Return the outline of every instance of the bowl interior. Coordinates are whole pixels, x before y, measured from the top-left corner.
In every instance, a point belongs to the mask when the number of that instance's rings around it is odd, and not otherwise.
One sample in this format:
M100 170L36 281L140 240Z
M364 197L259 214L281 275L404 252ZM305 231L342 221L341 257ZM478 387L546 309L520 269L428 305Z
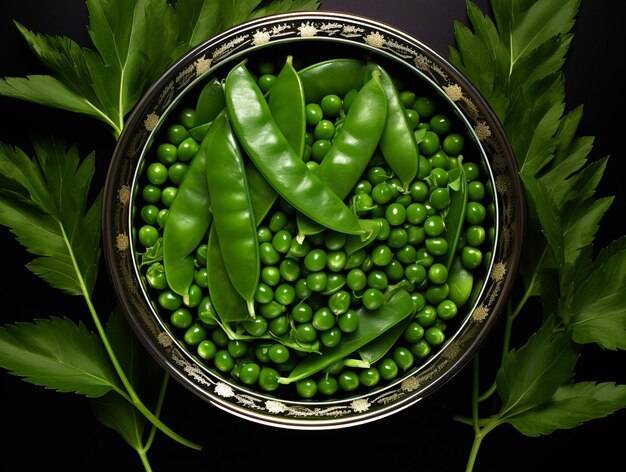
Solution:
M368 19L335 13L302 12L262 18L236 27L200 45L177 63L151 88L131 116L115 151L105 190L104 226L105 254L118 297L133 328L152 355L185 386L210 403L243 418L279 427L318 429L350 426L367 422L398 412L432 393L463 367L487 335L496 319L517 267L523 229L523 206L515 159L503 130L488 105L462 75L420 41L393 28ZM266 392L242 385L203 362L172 327L167 316L155 301L155 294L146 281L146 270L137 254L137 204L145 179L146 168L155 158L155 149L182 108L194 107L201 89L212 77L222 79L233 66L245 59L250 66L269 60L280 66L288 55L292 56L297 69L328 59L347 57L378 62L396 80L400 88L406 86L434 100L438 109L452 115L455 125L465 136L467 159L480 164L492 195L494 244L489 248L492 255L481 274L481 283L471 303L446 329L446 341L427 358L396 378L375 389L329 398L305 400L289 394Z

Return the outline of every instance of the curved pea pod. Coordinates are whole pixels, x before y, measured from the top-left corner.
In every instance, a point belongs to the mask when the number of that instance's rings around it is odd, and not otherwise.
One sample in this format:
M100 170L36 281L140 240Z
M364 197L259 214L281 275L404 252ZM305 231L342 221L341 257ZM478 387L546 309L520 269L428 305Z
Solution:
M206 235L212 218L210 197L206 177L207 157L208 149L207 144L203 140L187 171L178 189L176 197L171 205L163 231L163 263L168 284L173 291L183 297L187 296L194 277L194 251Z
M273 117L277 125L295 152L301 159L304 153L306 128L305 107L305 102L303 86L299 76L292 64L292 56L288 56L283 67L277 76L268 96L268 104Z
M254 79L242 62L230 71L225 80L225 87L227 110L237 137L250 158L260 172L283 198L299 211L325 227L347 234L361 234L362 230L357 218L347 205L314 174L292 148L272 117L268 104Z
M332 145L317 169L316 174L327 187L343 200L354 187L362 175L378 147L385 126L387 114L387 96L380 80L380 74L373 73L371 79L360 89L346 115L342 127L333 140ZM304 235L318 233L324 228L299 216L298 221L299 232Z
M463 306L469 300L473 290L474 282L473 273L464 267L462 263L461 258L457 255L453 260L449 272L447 283L449 287L449 293L448 297L459 307Z
M207 256L208 284L208 289L215 311L223 324L230 322L245 321L251 318L246 302L237 291L234 287L228 275L223 258L221 249L214 225L212 225L209 231Z
M306 103L318 102L325 96L329 94L336 94L343 97L349 91L354 89L359 90L363 85L363 74L364 62L360 60L349 58L338 58L315 63L299 71L299 75L303 85Z
M411 321L411 317L407 317L378 337L368 343L357 351L359 359L350 358L344 360L344 366L349 367L368 368L381 359L388 353L402 335L408 325Z
M269 212L277 198L278 194L275 190L252 163L247 162L245 172L249 190L253 213L255 217L257 227Z
M366 78L377 71L381 76L381 82L387 96L388 103L387 118L380 142L380 147L383 157L394 173L401 181L406 191L417 174L419 158L419 150L412 126L409 122L403 105L400 99L399 93L391 77L380 65L369 62L365 69Z
M223 87L220 81L216 78L212 78L203 88L200 93L196 103L196 114L194 127L198 127L204 124L212 122L225 107L225 101Z
M414 305L410 294L404 290L398 290L380 307L375 310L369 310L362 308L356 311L359 317L359 326L354 332L346 334L337 346L321 350L321 355L309 355L297 364L287 377L280 377L278 381L282 384L288 384L303 379L320 371L345 358L375 339L414 313Z
M249 313L254 317L254 297L260 276L260 262L256 223L247 182L244 161L226 113L222 113L214 121L203 142L211 151L211 158L206 167L206 178L210 194L213 217L213 225L219 241L227 273L235 289L248 304Z
M348 256L367 246L376 239L383 225L380 219L374 218L376 219L360 219L359 222L364 231L363 235L348 235L343 248Z
M451 191L449 209L445 217L446 228L443 235L448 244L448 252L446 258L446 267L450 270L454 258L456 254L463 227L468 197L467 184L465 173L462 164L463 156L458 156L459 161L457 166L450 171L450 180L448 186Z

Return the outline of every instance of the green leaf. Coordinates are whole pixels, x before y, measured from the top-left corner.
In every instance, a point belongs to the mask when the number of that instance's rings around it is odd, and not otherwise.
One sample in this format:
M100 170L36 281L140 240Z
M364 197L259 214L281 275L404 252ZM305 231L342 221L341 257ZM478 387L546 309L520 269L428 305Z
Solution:
M594 262L587 275L573 291L574 295L566 317L570 321L573 332L573 340L580 344L595 343L606 349L626 349L626 236L622 236L602 250Z
M115 388L117 378L107 355L98 337L93 333L89 332L83 324L76 324L68 318L53 317L49 319L39 319L31 323L21 322L0 327L0 366L30 383L63 392L74 392L91 397L99 397Z
M52 141L34 143L36 158L31 160L19 149L0 145L0 180L4 185L0 193L0 224L9 227L23 246L31 253L40 256L28 264L28 268L52 286L72 295L86 295L93 291L98 271L98 262L100 253L101 207L102 193L98 194L91 206L87 208L90 184L94 171L94 154L81 161L75 146L67 149L63 144Z
M176 28L178 32L178 44L173 58L183 54L203 41L216 34L221 29L220 2L213 0L177 0L174 5L175 13L172 21L176 24Z
M559 429L568 429L576 427L584 422L605 417L626 406L626 385L617 385L611 382L604 383L586 382L581 382L560 386L553 396L547 403L537 406L508 418L505 421L513 426L522 434L533 437L550 434Z
M106 327L106 334L124 371L134 388L140 395L145 404L154 408L164 372L143 347L127 322L118 306L110 317ZM128 401L113 391L106 395L92 400L92 410L100 422L118 432L129 445L138 451L143 449L143 437L145 428L147 424L146 418Z
M116 393L111 392L103 396L92 401L92 410L99 422L117 432L134 450L139 451L143 450L143 438L145 429L147 422L142 414L130 403Z
M251 17L254 18L258 18L263 16L293 11L315 10L319 9L320 4L320 0L272 0L268 2L264 2L256 9L252 12Z
M501 411L507 416L526 409L530 406L539 405L549 400L558 387L571 379L579 354L568 333L555 330L554 318L550 317L543 324L537 332L531 336L525 345L518 349L514 349L507 353L502 365L497 374L497 386L502 402Z

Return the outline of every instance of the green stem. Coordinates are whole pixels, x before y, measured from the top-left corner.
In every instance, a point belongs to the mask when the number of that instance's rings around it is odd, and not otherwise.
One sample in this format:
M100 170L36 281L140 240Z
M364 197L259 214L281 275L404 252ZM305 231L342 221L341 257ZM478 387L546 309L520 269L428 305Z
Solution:
M153 413L145 406L134 389L122 368L116 355L109 341L92 301L88 290L70 244L62 224L60 224L60 230L67 245L68 254L70 255L74 268L83 296L105 349L124 387L128 393L131 402L137 410L143 414L145 418L165 434L179 443L196 450L201 450L203 447L182 437L172 430L166 425Z

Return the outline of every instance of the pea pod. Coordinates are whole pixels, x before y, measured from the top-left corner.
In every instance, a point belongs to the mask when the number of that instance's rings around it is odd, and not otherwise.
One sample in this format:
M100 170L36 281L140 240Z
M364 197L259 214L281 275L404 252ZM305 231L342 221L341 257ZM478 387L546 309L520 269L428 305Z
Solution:
M378 146L385 126L387 113L387 97L380 80L380 74L374 72L371 79L360 89L346 115L341 129L333 140L332 145L317 169L316 174L339 198L345 199L361 177ZM304 235L319 233L323 228L309 221L305 218L299 216L298 221L299 232Z
M399 93L391 77L380 65L369 62L365 69L366 78L371 76L375 72L380 73L382 85L386 93L388 102L388 109L385 127L380 140L380 149L385 160L395 174L401 181L406 191L418 172L419 150L412 127L408 120L404 107L400 99Z
M294 68L292 62L292 56L288 56L284 65L277 77L269 93L268 100L268 104L273 117L279 129L284 133L285 137L298 156L302 157L304 152L306 127L304 91L302 83L298 74Z
M211 199L213 222L222 252L227 273L235 289L247 303L249 313L254 317L254 297L260 276L260 262L256 223L247 182L244 162L235 137L225 113L221 113L214 121L203 142L211 151L211 162L206 168L207 182Z
M345 203L325 185L321 181L307 166L291 147L273 119L267 103L254 79L242 62L229 72L225 81L225 88L227 108L236 135L254 164L278 193L296 209L325 227L347 234L361 234L362 230L355 215Z
M463 265L460 256L456 255L453 260L449 272L447 283L449 287L449 293L448 298L450 299L459 307L463 306L469 299L473 291L473 273L465 268Z
M356 59L346 58L341 58L323 61L313 64L299 71L299 75L303 85L306 103L318 102L325 96L329 94L337 94L341 96L354 89L359 90L363 85L363 72L364 62Z
M197 127L212 122L225 107L225 102L223 88L221 82L216 78L212 78L203 88L200 93L197 100L196 105L195 127Z
M411 321L411 317L407 317L378 337L368 343L357 351L358 359L349 358L344 360L344 365L348 367L369 368L388 353L402 335L408 325Z
M235 289L228 275L224 262L221 249L214 225L211 225L209 232L207 258L208 280L208 290L216 312L223 325L229 322L244 321L251 318L246 302Z
M380 219L376 218L372 219L360 219L359 222L364 230L364 234L360 236L354 235L349 235L344 246L345 251L348 256L365 247L375 240L382 228L382 223Z
M341 343L334 347L321 350L321 355L308 356L297 364L287 377L280 377L278 381L282 384L293 383L319 372L358 350L414 313L414 305L410 294L404 290L398 290L381 307L373 311L362 308L357 311L359 318L359 326L355 331L344 336Z
M184 297L188 295L188 291L193 281L194 273L194 251L206 235L212 218L210 197L206 177L208 144L203 140L180 185L176 196L169 210L168 215L163 231L163 263L167 280L170 287L174 292Z
M448 252L446 258L446 266L449 271L456 253L463 226L468 197L467 183L465 173L462 164L462 156L458 156L458 165L450 171L450 181L448 185L451 191L449 209L445 219L446 223L446 228L444 232L444 237L448 244Z

